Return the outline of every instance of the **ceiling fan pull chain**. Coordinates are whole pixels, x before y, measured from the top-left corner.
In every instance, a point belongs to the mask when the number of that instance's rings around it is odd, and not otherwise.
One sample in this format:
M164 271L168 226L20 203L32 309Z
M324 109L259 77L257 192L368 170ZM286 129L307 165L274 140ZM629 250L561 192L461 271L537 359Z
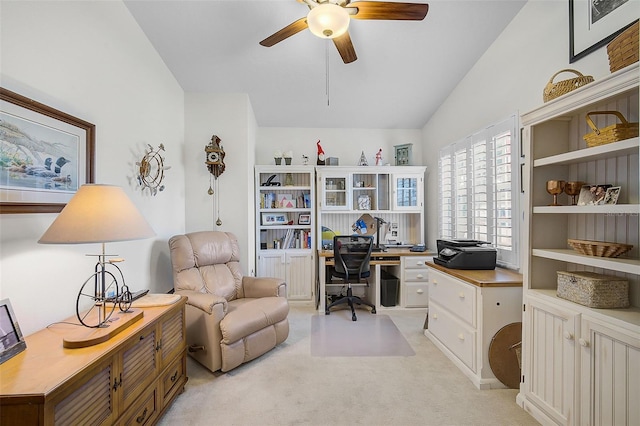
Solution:
M325 69L326 77L326 86L327 106L331 105L330 104L330 87L329 66L329 45L330 41L328 39L325 43L325 63L326 71Z

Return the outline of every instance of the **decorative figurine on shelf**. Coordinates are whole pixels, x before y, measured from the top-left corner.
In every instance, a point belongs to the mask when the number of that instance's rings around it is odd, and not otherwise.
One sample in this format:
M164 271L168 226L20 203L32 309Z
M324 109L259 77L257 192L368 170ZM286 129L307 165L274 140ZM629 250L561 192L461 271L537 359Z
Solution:
M309 158L308 156L303 154L302 157L302 164L304 165L308 165L309 163Z
M382 149L381 147L375 156L376 162L375 160L375 165L377 166L381 166L383 165L382 160Z
M320 140L318 140L317 143L317 165L325 165L325 153L323 149L320 144Z
M359 166L368 166L368 163L366 157L363 151L362 150L360 158L358 165Z

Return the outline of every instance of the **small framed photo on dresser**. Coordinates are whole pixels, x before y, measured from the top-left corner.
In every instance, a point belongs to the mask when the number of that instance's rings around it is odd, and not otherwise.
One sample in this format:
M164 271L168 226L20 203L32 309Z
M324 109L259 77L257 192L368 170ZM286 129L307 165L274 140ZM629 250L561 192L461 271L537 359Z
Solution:
M20 329L9 299L0 300L0 364L1 364L26 349L26 343Z

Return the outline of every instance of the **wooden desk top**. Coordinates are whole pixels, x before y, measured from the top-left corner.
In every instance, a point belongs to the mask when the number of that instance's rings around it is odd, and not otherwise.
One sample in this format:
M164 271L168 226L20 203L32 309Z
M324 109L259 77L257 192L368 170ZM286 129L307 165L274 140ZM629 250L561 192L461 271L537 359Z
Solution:
M425 262L427 266L462 280L470 284L482 287L521 287L523 282L523 276L515 271L497 267L493 270L469 270L451 269L438 265L433 262Z
M387 247L387 251L376 252L372 252L371 256L379 258L389 257L412 256L433 256L436 254L430 251L420 252L413 252L408 248L399 248ZM319 257L329 258L333 258L334 254L333 250L321 250L317 252Z

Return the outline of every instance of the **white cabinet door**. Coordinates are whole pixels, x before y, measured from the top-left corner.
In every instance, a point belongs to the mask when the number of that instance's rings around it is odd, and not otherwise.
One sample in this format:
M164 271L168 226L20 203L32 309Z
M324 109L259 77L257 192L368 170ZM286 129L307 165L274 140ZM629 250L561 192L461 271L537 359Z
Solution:
M344 175L322 175L321 179L321 207L325 210L350 210L350 199L349 195L350 191L349 182L349 174Z
M423 177L419 175L405 174L407 175L393 175L393 192L392 196L393 202L393 210L420 210L423 206L422 197L423 199Z
M610 325L604 325L583 315L581 336L578 341L581 353L582 374L581 381L581 412L580 425L640 425L640 332L633 333Z
M557 423L563 425L574 424L576 413L574 401L576 372L577 365L576 334L579 329L579 323L580 315L529 297L526 306L526 324L529 328L526 332L525 350L528 356L524 359L527 365L524 383L527 399L534 403L537 408L543 411Z
M312 257L308 252L297 252L293 251L286 254L286 269L287 273L286 278L289 299L308 300L312 298L311 293L314 275Z
M311 292L312 288L314 274L312 256L308 251L287 251L289 252L270 250L261 252L258 259L258 269L262 276L279 278L285 281L287 285L287 298L293 300L308 300L312 298Z

